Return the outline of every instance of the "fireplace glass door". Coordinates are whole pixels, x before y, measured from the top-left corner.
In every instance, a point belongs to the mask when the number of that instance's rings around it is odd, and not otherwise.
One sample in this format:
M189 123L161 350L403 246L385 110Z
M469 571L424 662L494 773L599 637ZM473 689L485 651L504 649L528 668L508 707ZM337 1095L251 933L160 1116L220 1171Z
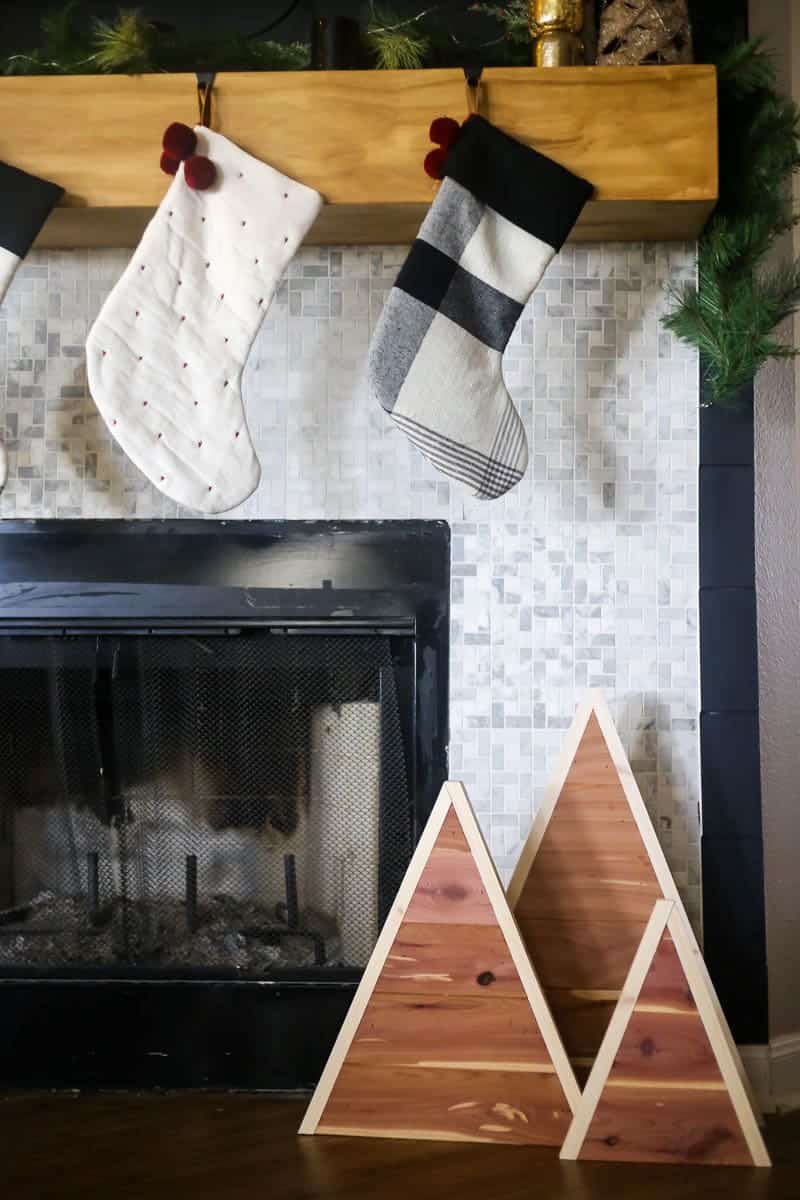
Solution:
M412 794L413 638L323 627L313 631L266 628L237 631L0 635L0 973L198 974L256 977L300 969L365 965L410 857L414 840Z

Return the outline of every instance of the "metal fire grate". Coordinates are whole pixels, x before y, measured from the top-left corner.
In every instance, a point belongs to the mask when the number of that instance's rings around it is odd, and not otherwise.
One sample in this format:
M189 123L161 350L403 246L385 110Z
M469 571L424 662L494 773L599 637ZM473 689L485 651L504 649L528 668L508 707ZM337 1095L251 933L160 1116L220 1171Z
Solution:
M350 633L293 633L259 630L230 635L0 636L0 969L148 967L166 971L232 969L251 975L310 966L364 965L412 853L413 826L396 669L396 638Z

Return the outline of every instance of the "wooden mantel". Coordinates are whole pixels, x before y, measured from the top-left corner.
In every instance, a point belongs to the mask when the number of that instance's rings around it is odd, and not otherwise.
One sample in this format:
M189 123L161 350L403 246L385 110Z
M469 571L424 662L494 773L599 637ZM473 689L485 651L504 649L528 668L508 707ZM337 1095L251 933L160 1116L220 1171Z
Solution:
M672 240L696 237L717 198L717 122L715 70L707 66L631 68L491 69L484 73L482 113L505 130L592 181L597 191L575 231L574 240ZM230 73L216 77L212 124L250 152L321 192L327 202L309 240L316 242L409 242L436 190L422 170L430 120L436 115L466 116L464 77L458 70ZM134 245L170 181L158 168L162 132L170 121L195 122L197 113L195 77L189 73L136 76L9 77L0 79L0 159L62 184L67 194L40 234L37 245L50 247Z

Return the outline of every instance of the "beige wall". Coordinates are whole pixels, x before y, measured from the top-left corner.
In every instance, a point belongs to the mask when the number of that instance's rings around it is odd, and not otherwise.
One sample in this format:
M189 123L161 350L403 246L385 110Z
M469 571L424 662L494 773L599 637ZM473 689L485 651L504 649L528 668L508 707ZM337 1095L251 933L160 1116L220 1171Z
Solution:
M757 378L755 431L756 475L756 579L758 614L761 761L771 1039L800 1034L800 452L800 366L791 360L766 366ZM750 0L751 33L766 36L772 49L783 89L800 101L800 0ZM794 240L788 236L778 253L800 255L800 236L796 230ZM800 318L795 318L785 333L800 346Z

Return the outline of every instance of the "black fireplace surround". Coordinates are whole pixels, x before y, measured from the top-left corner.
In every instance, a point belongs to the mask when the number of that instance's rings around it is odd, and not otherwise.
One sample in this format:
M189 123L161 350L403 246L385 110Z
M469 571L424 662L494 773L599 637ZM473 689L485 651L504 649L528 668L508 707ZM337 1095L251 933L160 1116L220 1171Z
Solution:
M27 1087L232 1087L287 1091L315 1084L447 769L450 537L443 522L164 522L82 521L4 522L0 527L0 1029L0 1085Z

